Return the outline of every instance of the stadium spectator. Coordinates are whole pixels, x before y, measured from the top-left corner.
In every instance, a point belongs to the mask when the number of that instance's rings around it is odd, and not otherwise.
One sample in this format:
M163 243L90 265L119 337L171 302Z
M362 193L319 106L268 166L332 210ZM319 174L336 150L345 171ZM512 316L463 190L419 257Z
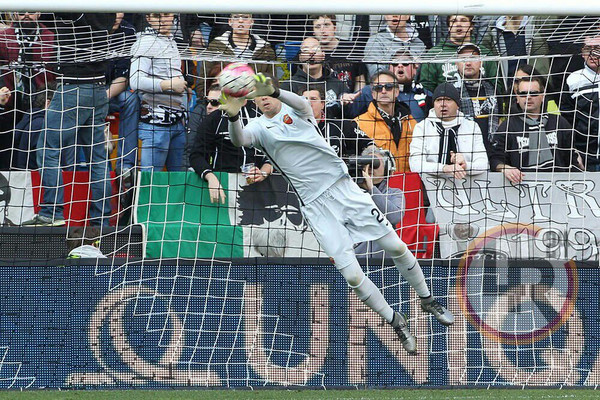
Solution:
M545 57L537 58L528 58L531 56L549 54L548 46L540 31L539 23L535 17L518 15L511 15L509 16L499 16L495 22L490 28L482 44L493 51L494 53L504 57L499 62L502 76L507 79L514 76L517 69L520 64L528 63L532 65L543 74L548 74L549 70L549 59ZM505 81L505 87L509 87L510 83Z
M209 113L199 125L190 153L190 165L198 175L208 183L211 202L216 203L224 203L226 199L224 190L214 172L219 171L225 172L240 173L242 165L255 164L253 170L246 173L248 183L255 183L265 180L273 171L272 165L265 162L265 158L254 149L234 146L231 142L228 130L228 116L217 108ZM241 109L239 114L244 126L252 119L257 117L256 109L253 102L248 102Z
M187 168L191 166L189 159L192 148L194 144L196 135L200 125L206 116L217 110L220 104L219 102L219 98L221 94L221 90L218 83L213 83L208 89L207 95L197 103L193 110L190 113L186 130L186 142L184 166Z
M290 84L291 88L294 93L300 93L305 90L310 86L320 85L324 87L327 117L341 117L341 106L340 99L342 94L348 91L346 85L336 77L330 69L324 65L325 55L318 40L313 37L308 37L303 40L299 55L300 67L292 77Z
M523 80L529 80L531 76L542 76L540 72L532 66L528 64L521 64L518 68L512 81L512 97L516 98L518 90L519 83ZM546 106L546 112L554 114L560 115L560 111L557 102L551 97L557 93L548 93L551 84L547 83L546 93L544 102ZM517 103L511 100L510 107Z
M336 15L336 37L342 40L350 41L355 43L360 53L364 53L364 48L370 36L369 23L370 15L339 14Z
M399 172L410 172L408 157L411 138L413 129L417 122L410 114L410 108L397 100L399 90L396 76L391 71L380 71L373 76L372 90L374 99L369 105L368 110L355 119L361 130L374 140L376 145L385 150L389 150L395 158L396 167Z
M254 22L252 14L235 13L231 15L229 19L229 25L231 29L219 36L214 38L208 45L205 52L206 57L211 58L217 57L218 58L237 59L248 62L254 60L260 60L273 61L277 59L274 51L270 44L258 35L252 33ZM209 73L214 66L222 63L216 61L206 61L203 63L199 63L199 79L196 88L198 94L203 94L206 86L205 81ZM272 72L273 68L268 64L255 63L251 65L256 72Z
M473 118L477 122L483 135L484 144L489 150L490 138L496 130L499 124L501 94L493 84L482 76L481 71L482 62L480 58L481 52L478 46L471 43L467 43L458 48L458 60L456 63L458 74L458 78L454 83L461 96L460 110L467 117Z
M370 138L360 129L355 121L346 119L339 119L325 118L325 94L322 86L311 86L300 94L309 100L315 118L318 124L319 131L338 155L344 159L361 154L364 149L373 144L373 140Z
M427 49L431 48L434 44L435 36L435 23L437 16L435 15L410 15L408 18L407 25L409 25L414 29L417 36L423 43ZM369 15L370 25L370 32L374 34L385 31L388 25L385 15Z
M449 27L448 36L427 52L427 57L435 58L452 57L456 54L459 47L472 42L474 25L473 23L474 17L470 15L450 15L446 17L446 21ZM456 80L458 75L456 64L452 62L445 63L424 63L421 68L419 82L428 90L432 91L443 82ZM483 76L493 78L497 76L498 70L497 62L491 61L482 62ZM491 50L479 45L480 52L483 56L492 54Z
M1 87L0 90L0 171L8 170L10 167L13 149L13 142L14 138L13 136L14 112L6 109L9 102L12 97L10 90L6 87Z
M370 80L374 76L376 72L386 69L388 64L400 50L405 50L414 56L419 56L425 52L426 48L423 42L418 36L416 29L410 24L406 23L410 20L410 15L385 15L387 26L385 30L374 35L369 39L365 48L365 56L364 60L367 64L368 71Z
M408 53L401 53L395 57L394 62L389 65L389 70L395 74L399 85L399 93L397 99L400 102L406 103L410 108L411 115L418 122L425 118L431 106L431 92L424 88L420 83L416 83L415 80L419 66ZM369 105L373 99L371 86L367 84L360 92L344 94L341 101L345 105L344 110L344 116L347 118L353 118L367 111Z
M562 96L563 100L562 115L575 127L575 145L581 154L587 171L600 171L600 150L599 146L600 122L600 36L585 39L585 44L582 50L582 56L585 62L584 68L574 72L567 78L567 88Z
M45 25L39 22L40 12L16 12L9 14L11 18L10 25L0 32L0 64L7 66L8 72L3 74L0 78L0 147L0 170L8 170L14 162L12 150L15 146L13 130L18 122L31 111L33 98L38 89L54 81L55 76L47 69L49 64L55 60L54 35Z
M517 96L517 105L500 126L494 136L490 154L490 163L492 171L501 171L511 183L519 183L523 180L524 172L531 171L545 172L572 171L579 170L580 161L573 145L573 128L564 118L558 115L543 112L546 82L541 76L533 76L519 82Z
M429 15L429 22L433 44L436 46L448 40L449 30L448 17L453 15ZM469 41L474 43L480 45L487 34L490 26L496 21L497 16L491 15L478 15L472 17L473 30L471 34L471 38Z
M138 134L138 123L140 108L140 102L137 94L129 89L129 78L131 61L129 57L121 57L109 60L106 76L107 80L107 96L109 100L109 113L119 112L119 130L118 157L116 167L118 173L130 175L130 170L136 166L137 160ZM122 51L135 37L136 32L132 25L123 19L125 13L118 13L111 31L109 46L109 51Z
M457 89L450 83L442 83L435 90L433 95L434 107L430 112L428 118L420 122L415 126L410 147L410 167L413 172L451 176L457 179L462 179L469 175L475 175L488 170L488 158L479 126L471 119L467 117L460 111L461 103L460 95Z
M100 243L101 233L99 229L94 227L75 227L68 233L67 242L68 259L88 258L91 259L105 259L107 258L101 251L99 247Z
M589 16L554 16L543 23L543 30L548 33L545 36L549 51L550 69L549 75L551 86L555 88L562 88L566 86L566 79L571 73L583 68L585 64L585 62L580 55L584 44L579 35L573 34L576 32L592 32L600 28L600 17L587 15Z
M43 126L46 114L46 110L49 106L56 87L54 83L50 83L48 88L38 88L39 91L34 98L30 112L25 114L23 118L16 124L14 132L14 141L16 149L13 154L12 165L12 169L24 170L26 169L33 170L38 168L36 156L37 152L37 145ZM74 147L71 147L72 152L64 148L61 157L61 165L66 167L73 166Z
M366 66L360 61L363 57L363 49L359 48L359 43L355 41L354 42L341 40L336 36L336 19L335 15L312 15L311 20L314 37L319 41L321 48L325 54L325 60L326 66L330 68L334 75L340 80L345 83L347 87L347 91L358 91L365 85L367 72Z
M183 121L185 113L187 84L183 76L179 51L171 33L171 29L174 17L172 13L149 13L146 18L149 25L139 37L132 47L132 63L130 69L130 84L133 89L139 91L142 99L138 135L142 142L141 153L141 170L162 170L164 166L169 171L183 171L183 158L185 143L185 131Z
M77 43L80 49L106 48L108 44L108 35L116 19L116 13L53 13L56 20L58 64L57 72L60 77L59 84L47 111L45 125L38 142L37 162L41 169L41 178L44 191L43 201L40 205L40 212L31 221L27 221L22 225L35 225L58 226L64 225L63 208L64 193L60 165L61 152L63 148L80 143L84 145L84 151L89 164L92 197L89 212L89 223L93 225L108 225L111 208L110 204L111 186L109 180L109 165L105 142L104 124L108 109L108 100L105 91L107 60L91 58L89 52L78 52L72 50L73 43Z
M54 33L39 21L40 12L11 12L12 22L8 28L0 32L0 64L8 66L10 73L2 75L0 86L7 87L11 92L16 91L16 93L7 105L7 109L15 108L21 111L28 112L32 107L33 98L39 89L47 86L49 82L54 82L55 76L49 69L56 58L56 50L54 44ZM19 115L17 121L23 116Z

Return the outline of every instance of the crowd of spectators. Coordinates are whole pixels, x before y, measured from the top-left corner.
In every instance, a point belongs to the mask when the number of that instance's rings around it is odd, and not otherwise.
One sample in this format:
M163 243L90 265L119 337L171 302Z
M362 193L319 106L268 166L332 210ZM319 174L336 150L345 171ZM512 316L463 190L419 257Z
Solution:
M203 16L166 13L134 14L112 13L87 14L22 12L9 14L0 38L0 170L40 170L44 193L40 212L28 225L64 225L62 170L84 163L89 171L92 195L89 216L91 225L106 225L111 212L109 172L112 167L123 182L133 176L133 169L179 171L192 169L209 184L211 202L225 203L225 193L214 171L239 172L242 165L254 165L248 183L264 180L276 170L261 152L234 147L229 138L226 116L217 108L220 89L215 79L224 65L235 60L247 62L256 70L281 79L281 87L309 98L320 131L343 159L366 154L382 158L380 151L389 153L397 172L441 173L458 179L488 170L503 172L510 182L519 183L528 171L600 171L599 139L600 133L600 19L587 17L474 16L466 15L436 16L387 15L383 16L290 15L282 16L242 14ZM116 165L110 166L105 120L109 112L119 112ZM557 39L553 33L566 30L567 22L584 33L570 41ZM261 111L249 100L241 114L245 124ZM364 190L374 192L378 184L370 179Z

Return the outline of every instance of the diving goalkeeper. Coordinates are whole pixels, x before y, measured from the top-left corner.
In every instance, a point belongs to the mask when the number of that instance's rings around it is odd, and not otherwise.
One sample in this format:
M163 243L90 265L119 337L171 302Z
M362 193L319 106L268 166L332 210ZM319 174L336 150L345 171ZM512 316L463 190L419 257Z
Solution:
M239 118L239 112L245 99L222 95L220 108L229 115L229 130L232 143L237 146L254 147L262 150L272 163L286 178L298 196L303 214L324 251L332 258L336 267L361 301L391 324L406 351L412 353L416 352L416 339L410 332L406 318L400 313L393 310L374 283L366 276L358 262L353 249L355 243L374 241L391 257L399 271L421 298L421 306L424 311L432 314L442 325L451 325L454 321L452 314L433 298L425 281L423 273L415 257L400 239L384 215L373 202L369 194L362 191L350 177L346 166L320 134L309 102L302 97L278 88L275 80L257 73L255 89L245 98L253 98L263 115L253 120L243 127Z

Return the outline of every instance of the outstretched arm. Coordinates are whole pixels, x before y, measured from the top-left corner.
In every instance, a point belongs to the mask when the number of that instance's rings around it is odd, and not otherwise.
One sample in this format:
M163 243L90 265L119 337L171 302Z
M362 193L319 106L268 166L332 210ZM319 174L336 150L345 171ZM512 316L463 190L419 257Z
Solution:
M239 114L241 109L245 102L245 98L239 98L227 96L223 93L222 93L219 99L220 103L219 109L227 113L229 122L228 123L228 128L230 135L231 142L238 147L243 147L241 146L250 147L252 144L252 136L250 132L246 132L241 123Z
M279 98L282 102L286 104L304 116L311 117L313 116L313 112L309 102L307 99L292 92L284 90L279 90Z
M253 142L252 136L249 132L245 132L238 115L234 117L229 117L228 130L229 130L231 142L238 147L251 147Z
M261 73L255 74L255 86L252 92L246 97L250 99L260 96L269 96L278 99L303 115L308 117L313 116L312 109L308 100L301 96L289 91L279 89L273 85L271 78L267 77Z

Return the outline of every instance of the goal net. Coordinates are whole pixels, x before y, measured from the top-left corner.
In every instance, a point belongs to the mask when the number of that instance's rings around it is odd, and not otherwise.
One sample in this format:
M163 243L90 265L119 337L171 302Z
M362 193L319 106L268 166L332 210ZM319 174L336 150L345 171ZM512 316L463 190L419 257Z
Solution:
M22 265L40 286L49 271L61 277L44 289L55 302L41 307L48 315L66 305L74 311L67 323L72 345L63 361L54 353L36 364L20 341L8 346L0 370L0 385L24 387L346 386L459 385L598 385L596 365L597 273L600 206L596 172L600 170L600 20L597 16L262 14L97 13L5 12L0 22L0 246L2 264ZM319 133L347 166L348 173L377 206L373 218L387 219L420 262L433 295L457 317L454 325L446 329L420 309L418 298L376 241L356 244L355 251L363 268L395 310L404 312L417 339L418 355L408 356L392 330L354 296L319 244L302 212L303 203L273 158L254 147L238 148L231 143L227 116L219 108L219 73L228 63L241 61L272 78L281 87L308 99ZM249 100L239 112L243 126L262 115L264 110ZM38 318L38 328L49 334L58 320ZM3 286L24 279L7 270L0 279ZM17 329L21 339L54 342ZM11 291L6 304L17 306L19 297ZM295 115L285 115L282 122L292 125ZM52 292L74 293L72 300Z

